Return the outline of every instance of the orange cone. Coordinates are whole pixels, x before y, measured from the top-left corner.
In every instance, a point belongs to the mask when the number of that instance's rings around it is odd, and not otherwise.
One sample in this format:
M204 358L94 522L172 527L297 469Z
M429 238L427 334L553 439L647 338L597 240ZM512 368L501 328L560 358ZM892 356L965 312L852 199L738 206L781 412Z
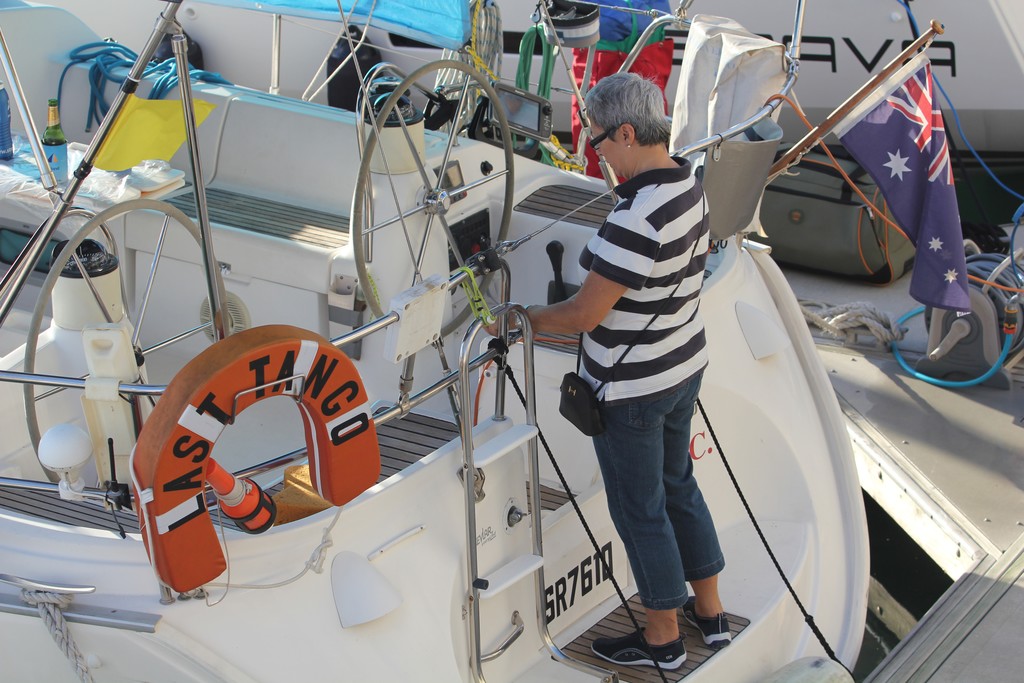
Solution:
M272 526L276 517L276 507L272 499L253 480L246 478L239 479L219 465L213 458L209 458L207 466L207 481L213 489L219 501L221 510L243 531L253 534L262 533Z

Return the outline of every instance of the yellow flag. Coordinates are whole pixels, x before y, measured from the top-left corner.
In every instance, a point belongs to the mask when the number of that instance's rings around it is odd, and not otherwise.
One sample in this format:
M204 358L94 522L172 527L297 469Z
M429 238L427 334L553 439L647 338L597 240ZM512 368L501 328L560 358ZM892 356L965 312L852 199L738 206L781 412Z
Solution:
M128 169L147 159L161 159L168 162L186 139L182 103L176 100L149 100L130 95L114 123L93 164L99 168L111 171L118 171ZM194 100L196 126L200 125L214 108L214 104L201 100Z

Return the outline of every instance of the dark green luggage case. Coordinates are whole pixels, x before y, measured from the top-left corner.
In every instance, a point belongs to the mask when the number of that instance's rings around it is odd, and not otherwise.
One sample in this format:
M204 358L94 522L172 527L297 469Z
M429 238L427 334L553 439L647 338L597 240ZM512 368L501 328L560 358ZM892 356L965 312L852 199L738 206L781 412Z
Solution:
M824 154L811 153L791 170L798 174L780 176L766 187L759 214L767 239L750 234L751 239L770 245L773 257L781 263L877 283L893 282L912 268L915 248L902 233L888 225L871 211L850 187ZM880 208L884 207L883 198L869 175L855 161L837 156L840 164L869 200Z

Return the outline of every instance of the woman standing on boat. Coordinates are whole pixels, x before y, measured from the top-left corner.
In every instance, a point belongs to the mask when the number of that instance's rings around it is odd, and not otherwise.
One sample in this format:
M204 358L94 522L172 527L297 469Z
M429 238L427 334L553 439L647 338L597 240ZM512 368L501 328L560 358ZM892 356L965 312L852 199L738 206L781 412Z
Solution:
M604 659L625 665L652 665L655 657L662 668L677 669L686 658L679 630L677 609L701 630L705 643L716 648L730 643L728 624L718 592L718 575L725 565L714 524L694 475L689 450L690 423L707 359L703 322L697 310L709 243L705 198L688 162L668 155L670 127L665 114L661 90L653 83L633 73L611 75L598 82L585 99L593 123L591 146L625 181L616 187L619 202L583 251L579 263L586 272L580 291L568 300L548 306L531 306L527 313L536 332L583 333L581 374L601 395L601 416L607 430L593 439L605 483L611 517L625 546L647 619L646 630L620 638L594 640L593 651ZM687 581L696 595L688 599Z

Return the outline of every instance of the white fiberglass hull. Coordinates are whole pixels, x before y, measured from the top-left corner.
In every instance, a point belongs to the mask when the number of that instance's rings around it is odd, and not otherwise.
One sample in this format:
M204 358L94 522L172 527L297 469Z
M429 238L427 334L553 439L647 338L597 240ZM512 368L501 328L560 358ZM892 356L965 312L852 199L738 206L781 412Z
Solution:
M4 572L42 581L96 586L96 593L76 597L74 605L147 614L159 619L152 633L133 633L115 625L70 627L81 650L92 658L95 680L128 680L142 671L152 681L273 681L291 677L318 679L327 672L344 671L346 680L466 681L464 520L458 443L453 443L368 491L341 511L322 556L315 555L335 509L254 537L229 529L226 539L230 572L219 579L236 587L209 587L211 606L198 599L161 606L141 540L2 515ZM788 343L760 361L750 355L759 338L803 323L788 300L777 313L770 291L785 284L769 260L764 275L749 254L738 254L720 267L708 287L704 306L712 357L702 396L716 435L784 572L841 659L851 664L857 655L866 607L867 543L853 458L820 457L824 453L849 455L844 426L809 339ZM729 649L702 665L694 680L755 681L800 656L822 655L742 508L705 422L698 418L693 428L697 472L719 529L728 564L720 587L730 610L752 622ZM555 642L567 643L616 600L607 580L584 597L572 578L593 552L568 504L545 518L545 570ZM546 389L572 365L571 355L538 356L538 422L579 496L579 502L600 544L612 543L612 566L622 582L626 561L610 524L590 447L553 416L558 396ZM518 609L528 628L509 656L486 665L488 680L572 680L579 673L563 667L535 679L528 673L547 658L533 618L533 581L527 580L483 605L482 644L487 651L507 635L509 614ZM530 548L526 524L510 530L504 520L508 501L523 505L523 456L512 454L487 470L487 497L476 509L484 573ZM45 680L74 680L39 618L0 613L4 660L14 663L13 680L45 672ZM373 622L345 628L337 605L347 595L373 592L374 586L344 573L345 563L370 558L373 570L401 596L401 606ZM308 561L319 567L289 585L259 591L249 586L275 584L297 576ZM572 588L563 603L554 601L554 587L567 580ZM489 436L509 425L484 427Z
M485 654L497 651L520 617L524 630L505 652L481 664L489 682L597 680L596 676L551 661L542 631L545 623L559 647L588 630L618 604L607 576L596 574L594 553L606 553L627 596L634 591L622 547L611 527L591 443L556 415L558 379L575 364L575 354L541 348L536 353L537 426L544 432L599 543L594 551L568 503L542 512L543 573L532 573L535 540L529 524L510 522L510 509L526 510L532 428L508 391L508 420L482 418L473 438L486 496L466 510L461 443L456 438L384 479L345 505L250 536L226 526L221 537L228 570L207 585L209 599L161 599L159 584L141 539L70 522L56 504L29 511L10 503L0 510L0 574L51 584L95 587L66 606L70 633L95 681L472 680L473 643ZM866 608L868 550L860 489L839 408L788 286L765 253L748 251L733 237L714 245L702 307L712 356L701 397L712 424L696 419L691 453L727 555L721 590L729 611L750 622L733 644L691 673L693 681L757 681L799 657L822 653L759 540L722 465L723 450L782 569L840 659L851 665L859 648ZM337 283L353 276L353 245L336 230L317 243L308 224L288 237L258 231L249 209L268 206L289 214L350 217L358 148L352 115L325 107L236 88L199 85L196 95L218 105L198 134L211 196L234 198L234 209L214 221L213 236L226 287L246 304L254 325L286 324L336 337ZM553 220L536 209L542 198L600 197L600 183L517 158L508 240L522 238L549 224L548 231L508 255L514 302L545 301L549 277L543 242L556 238L574 255L594 232L594 219ZM50 9L0 9L0 19L27 91L39 93L57 80L68 48L95 37L66 13ZM74 671L16 587L0 581L0 654L9 680L74 680ZM169 231L146 329L157 338L196 324L207 289L201 275L202 254L191 238ZM235 471L303 444L295 409L277 397L231 426L217 443L216 459ZM45 480L25 431L21 385L0 383L0 475L17 480ZM111 221L132 303L139 304L163 216L146 209ZM383 230L374 236L373 287L390 296L409 286L406 238ZM371 399L393 402L402 366L383 356L384 332L365 338L356 365ZM79 377L87 373L77 333L51 327L42 333L36 371ZM505 201L497 183L483 184L450 207L452 226L482 215L488 231ZM88 96L84 67L70 73L64 87L65 130L74 141L87 141L82 113ZM501 166L497 148L462 139L454 153L468 184ZM208 344L199 336L147 362L151 382L163 382ZM39 402L41 426L83 421L80 394L70 390ZM7 194L0 202L0 219L7 227L39 220L39 206ZM422 248L427 270L447 273L447 244L436 230ZM467 559L476 548L478 576L492 579L481 600L477 635ZM417 388L446 375L432 349L415 366ZM400 205L417 200L418 173L392 177ZM424 136L429 168L439 167L445 151L444 135ZM423 412L452 421L448 397L434 397ZM22 369L25 350L14 348L0 360L4 372ZM378 198L392 191L391 182L375 172L371 182ZM521 382L528 382L519 346L509 355ZM540 484L558 489L551 465L540 465ZM414 241L423 236L422 216L409 219ZM459 346L462 328L446 341L448 350ZM187 169L187 152L181 151L172 164ZM484 407L495 382L484 379Z

